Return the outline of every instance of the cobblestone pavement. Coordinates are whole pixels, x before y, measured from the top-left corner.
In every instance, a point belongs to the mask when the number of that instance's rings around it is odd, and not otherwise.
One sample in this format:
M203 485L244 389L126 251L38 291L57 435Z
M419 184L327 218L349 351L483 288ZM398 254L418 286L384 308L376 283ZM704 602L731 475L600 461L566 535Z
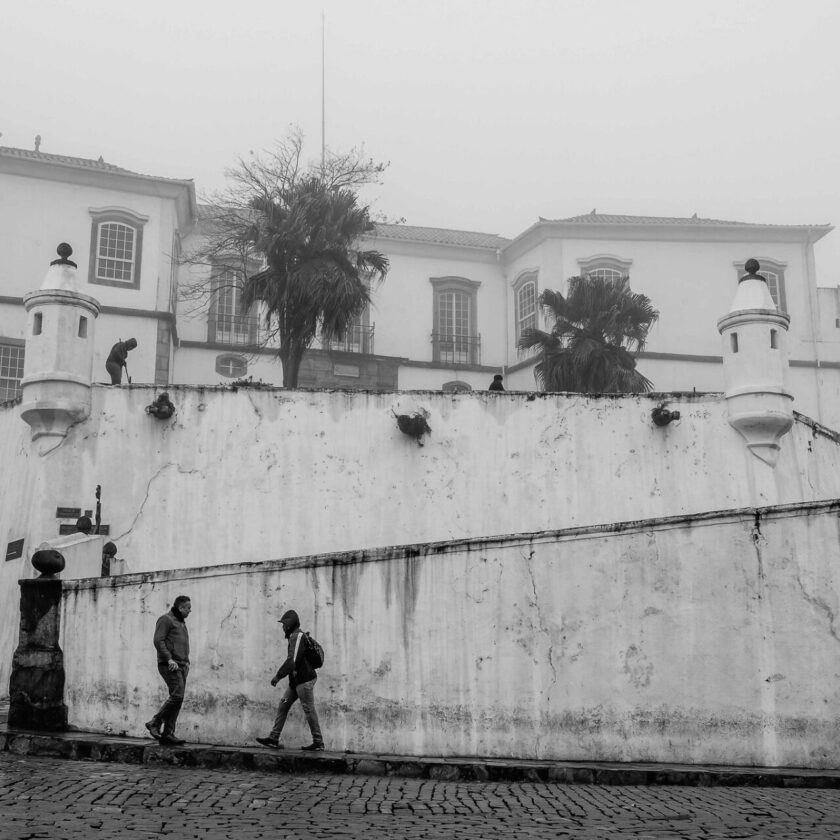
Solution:
M534 783L445 782L391 777L274 774L68 761L1 754L0 759L0 836L2 840L110 838L170 838L306 840L310 838L361 838L367 840L414 838L583 838L594 840L689 840L722 840L726 838L806 838L812 840L840 837L840 790L721 787L612 787Z

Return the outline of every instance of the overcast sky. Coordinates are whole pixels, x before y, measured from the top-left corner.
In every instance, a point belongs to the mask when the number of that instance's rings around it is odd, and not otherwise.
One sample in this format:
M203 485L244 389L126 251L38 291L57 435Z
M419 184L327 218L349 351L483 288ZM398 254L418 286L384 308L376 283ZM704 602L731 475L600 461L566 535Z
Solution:
M339 151L362 143L371 156L391 162L384 185L374 194L376 210L411 224L459 228L515 236L541 217L557 218L589 212L708 217L757 222L801 224L840 223L840 49L840 4L835 0L634 0L297 0L145 0L141 4L100 0L49 0L15 3L0 3L0 145L30 148L39 133L43 152L97 158L146 174L195 179L199 194L223 186L223 169L250 152L267 148L294 123L304 129L311 158L319 157L321 136L321 11L326 17L326 143ZM820 285L840 283L840 230L816 248Z

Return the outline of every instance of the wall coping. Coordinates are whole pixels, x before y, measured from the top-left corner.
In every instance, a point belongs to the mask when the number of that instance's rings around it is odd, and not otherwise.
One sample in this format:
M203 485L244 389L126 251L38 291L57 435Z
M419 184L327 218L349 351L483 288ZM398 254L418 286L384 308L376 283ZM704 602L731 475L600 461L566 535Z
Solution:
M528 545L598 538L612 534L634 534L652 530L670 530L682 527L704 527L713 525L751 522L758 529L761 521L784 519L804 515L840 513L840 498L772 506L739 508L628 521L476 538L469 538L341 551L252 562L154 571L106 577L74 579L62 579L64 591L113 588L179 580L203 579L237 575L244 572L267 573L285 570L343 566L391 560L414 560L422 557L441 556L466 551L484 550L514 545Z

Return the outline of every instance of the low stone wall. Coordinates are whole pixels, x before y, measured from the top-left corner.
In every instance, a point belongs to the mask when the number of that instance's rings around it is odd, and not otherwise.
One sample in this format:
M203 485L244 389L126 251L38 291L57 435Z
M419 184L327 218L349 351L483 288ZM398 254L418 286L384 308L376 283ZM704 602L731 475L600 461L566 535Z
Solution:
M838 638L835 618L840 607L839 501L691 516L400 548L63 582L62 631L70 724L93 731L144 735L143 723L165 696L151 642L155 621L179 593L191 596L192 666L179 734L196 741L245 745L269 730L279 694L268 682L286 653L278 618L290 606L327 650L315 692L329 748L372 753L708 763L826 768L840 765ZM309 740L301 711L294 709L283 736L294 747Z

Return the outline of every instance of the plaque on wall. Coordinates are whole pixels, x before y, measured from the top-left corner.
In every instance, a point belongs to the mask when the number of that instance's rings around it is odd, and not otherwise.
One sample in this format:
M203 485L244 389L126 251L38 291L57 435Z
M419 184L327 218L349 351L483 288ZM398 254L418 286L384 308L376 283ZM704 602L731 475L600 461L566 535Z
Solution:
M71 524L60 524L59 531L59 535L63 536L81 532L77 531L75 524ZM102 524L99 528L99 535L109 535L110 531L109 530L110 526ZM92 530L90 535L94 535Z
M56 513L56 518L63 519L77 519L81 514L81 508L69 507L58 507Z
M23 554L24 539L18 539L8 543L5 559L8 561L20 558Z

